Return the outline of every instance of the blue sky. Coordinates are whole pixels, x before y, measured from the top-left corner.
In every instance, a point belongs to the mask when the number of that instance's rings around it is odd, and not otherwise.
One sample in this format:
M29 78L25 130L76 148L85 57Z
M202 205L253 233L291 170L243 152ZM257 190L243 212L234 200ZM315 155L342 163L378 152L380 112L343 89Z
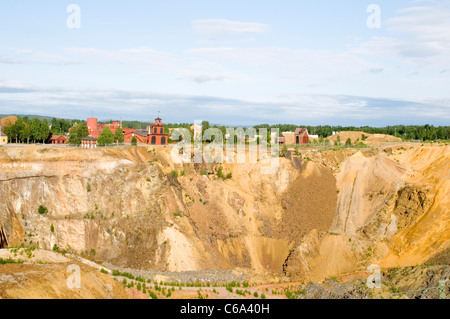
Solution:
M421 124L450 125L450 1L384 1L347 0L341 1L170 1L91 1L73 0L13 1L0 2L0 113L25 113L71 118L84 118L93 115L101 119L133 119L150 121L160 112L165 122L192 122L199 119L224 124L292 123L310 125L328 124L339 125L362 125ZM67 7L74 3L80 7L80 28L69 28ZM372 13L366 10L371 3L380 7L380 28L369 28L366 21Z

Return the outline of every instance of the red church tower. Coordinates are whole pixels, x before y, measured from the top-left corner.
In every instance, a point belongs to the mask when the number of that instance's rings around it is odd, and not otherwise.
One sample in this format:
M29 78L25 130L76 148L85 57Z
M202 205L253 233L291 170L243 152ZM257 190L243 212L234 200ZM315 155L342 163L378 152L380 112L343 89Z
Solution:
M162 119L158 117L158 118L155 119L155 124L150 126L149 128L148 137L147 143L151 145L167 145L169 136L165 134L164 133L164 127L162 124Z

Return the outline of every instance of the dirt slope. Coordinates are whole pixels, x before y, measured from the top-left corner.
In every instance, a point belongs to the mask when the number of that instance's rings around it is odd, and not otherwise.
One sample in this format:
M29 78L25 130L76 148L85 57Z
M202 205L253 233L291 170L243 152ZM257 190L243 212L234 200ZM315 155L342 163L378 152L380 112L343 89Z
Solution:
M342 131L335 135L333 135L327 138L329 141L334 143L339 136L341 143L345 143L349 137L354 145L357 142L362 142L369 145L378 145L382 142L402 142L401 138L396 137L391 135L379 134L372 134L361 131ZM363 141L363 134L367 138Z

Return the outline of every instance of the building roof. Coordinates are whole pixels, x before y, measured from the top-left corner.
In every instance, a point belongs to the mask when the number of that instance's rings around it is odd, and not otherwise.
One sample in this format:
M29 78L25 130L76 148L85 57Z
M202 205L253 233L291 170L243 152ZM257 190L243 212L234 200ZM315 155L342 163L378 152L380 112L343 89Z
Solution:
M0 131L0 136L4 137L8 137L7 136L5 133L1 132Z
M66 139L66 137L62 135L52 135L49 140L56 140L60 138L62 138Z
M295 135L299 135L304 136L302 135L308 134L308 130L305 128L297 128L295 131Z
M137 134L145 137L148 136L148 131L145 129L136 129L135 133Z
M97 138L90 136L88 136L81 139L83 141L97 141Z

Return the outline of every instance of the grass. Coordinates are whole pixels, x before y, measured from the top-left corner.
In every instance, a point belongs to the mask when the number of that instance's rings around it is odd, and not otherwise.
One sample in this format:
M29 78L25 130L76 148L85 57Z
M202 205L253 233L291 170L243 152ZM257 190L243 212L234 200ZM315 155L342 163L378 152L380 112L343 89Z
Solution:
M19 259L20 260L15 260L10 257L6 259L0 258L0 263L1 265L6 264L22 264L23 262Z
M226 175L223 172L223 168L221 165L218 169L217 173L218 177L224 180L229 179L233 178L232 177L232 173L231 172Z
M346 149L361 149L372 148L362 142L359 143L354 145L341 145L332 147L332 146L325 147L318 150L317 151L319 152L330 151L336 151Z

